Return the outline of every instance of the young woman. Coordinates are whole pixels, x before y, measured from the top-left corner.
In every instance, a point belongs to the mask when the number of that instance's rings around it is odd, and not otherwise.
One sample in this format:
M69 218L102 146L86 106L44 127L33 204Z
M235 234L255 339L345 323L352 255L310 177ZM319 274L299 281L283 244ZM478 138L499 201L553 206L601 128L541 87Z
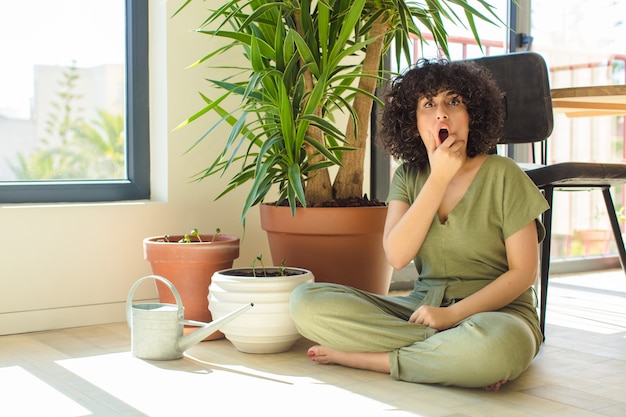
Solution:
M497 389L505 382L520 376L538 352L542 337L539 327L533 290L538 263L538 244L546 233L537 218L549 207L541 193L511 159L491 154L502 133L504 115L502 94L485 69L469 62L457 62L422 60L415 67L393 82L382 118L382 143L387 151L402 162L394 175L389 195L383 243L389 262L398 270L413 260L419 275L412 292L402 297L381 296L330 283L314 283L298 287L291 298L291 312L301 335L320 344L309 348L308 355L317 363L336 364L385 373L404 381Z

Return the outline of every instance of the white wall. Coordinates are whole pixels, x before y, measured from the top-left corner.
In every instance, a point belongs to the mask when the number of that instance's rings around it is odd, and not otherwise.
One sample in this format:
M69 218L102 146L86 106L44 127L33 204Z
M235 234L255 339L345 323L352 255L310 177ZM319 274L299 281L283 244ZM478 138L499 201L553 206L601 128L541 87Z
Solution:
M211 115L180 130L172 131L175 126L203 106L197 91L207 92L206 69L184 69L212 48L209 37L190 32L202 21L208 7L215 7L214 2L194 2L180 15L170 18L180 2L150 0L151 150L153 195L151 201L112 204L30 205L0 205L0 334L7 334L120 321L124 321L126 299L130 286L139 278L150 273L149 263L143 259L142 239L148 236L183 233L195 227L208 234L218 227L225 233L243 237L241 254L234 266L249 265L254 256L263 252L265 259L270 259L265 233L260 229L257 208L248 217L245 238L239 218L243 193L237 192L217 202L212 200L225 182L212 178L200 183L192 183L189 178L204 167L217 150L207 143L186 156L185 151L215 119ZM136 293L136 299L156 297L153 286L145 284ZM226 135L228 131L224 130L214 135ZM238 56L234 55L227 60L236 60Z

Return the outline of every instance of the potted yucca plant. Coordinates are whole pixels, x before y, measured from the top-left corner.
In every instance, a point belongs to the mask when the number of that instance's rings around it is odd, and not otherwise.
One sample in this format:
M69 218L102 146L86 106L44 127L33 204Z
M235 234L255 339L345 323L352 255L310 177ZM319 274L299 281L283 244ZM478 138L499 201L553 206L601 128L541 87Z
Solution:
M387 293L391 272L382 249L382 232L386 210L384 203L369 201L363 193L365 157L373 103L383 104L376 97L376 89L389 73L381 64L384 53L394 44L397 61L410 56L410 39L425 40L422 31L430 32L443 53L448 54L446 25L468 24L480 44L474 21L497 19L492 6L481 0L477 1L480 10L461 0L419 2L398 0L226 0L213 7L197 30L200 34L228 41L225 45L199 54L197 65L207 64L231 69L229 77L207 80L223 92L216 97L201 94L206 106L182 123L181 127L211 112L219 115L219 121L209 126L200 140L214 140L210 133L220 124L227 123L232 127L221 152L211 157L207 167L196 179L232 172L230 182L217 198L245 184L249 189L240 214L243 223L251 207L261 204L262 226L268 233L274 263L287 258L290 264L310 269L318 280L339 282L346 277L356 278L345 283L379 293ZM227 67L216 63L215 57L232 48L238 48L245 58L240 64ZM303 249L303 235L309 231L316 233L312 244ZM333 245L330 237L347 236L349 241ZM344 129L336 125L339 114L348 118ZM358 262L342 272L337 266L350 261ZM270 192L279 194L271 203L262 204ZM226 106L226 98L239 97L234 107ZM348 226L354 226L359 234L349 236ZM329 170L332 166L338 168L333 181ZM361 211L367 214L364 221L355 219ZM283 237L291 238L286 244L276 242ZM359 243L368 243L370 248L360 248ZM193 1L187 0L176 13ZM312 221L313 225L299 225L304 221ZM311 209L324 211L315 215ZM312 253L318 247L323 253Z

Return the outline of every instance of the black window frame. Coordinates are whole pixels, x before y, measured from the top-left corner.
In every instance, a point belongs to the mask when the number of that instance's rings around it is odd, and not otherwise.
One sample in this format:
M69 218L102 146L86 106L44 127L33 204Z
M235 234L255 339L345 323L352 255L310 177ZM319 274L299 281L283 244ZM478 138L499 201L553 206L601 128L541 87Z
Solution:
M40 203L105 202L150 199L150 157L149 134L149 104L148 33L149 25L148 0L125 0L126 18L126 52L125 79L126 101L125 117L126 135L126 161L127 179L117 180L53 181L28 181L0 182L0 204L17 203Z

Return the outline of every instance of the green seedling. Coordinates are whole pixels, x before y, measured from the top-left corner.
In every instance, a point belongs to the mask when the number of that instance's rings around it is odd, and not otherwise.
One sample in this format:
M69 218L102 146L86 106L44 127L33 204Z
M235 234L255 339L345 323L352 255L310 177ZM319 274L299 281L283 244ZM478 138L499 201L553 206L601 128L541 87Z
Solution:
M202 242L202 240L199 233L197 228L195 228L191 230L189 234L185 234L183 238L179 240L179 243L190 243L192 242L191 237L195 237L196 238L198 242Z
M203 241L197 228L191 230L189 234L185 234L177 243L191 243L196 241L202 243ZM221 232L220 228L217 228L215 233L209 243L213 243ZM166 242L170 242L170 235L165 235L158 241ZM193 237L197 240L192 240Z
M253 275L256 279L257 276L256 271L256 266L257 260L261 265L261 267L263 271L263 276L266 277L268 277L267 276L264 264L262 258L262 254L260 254L253 260L252 265L252 271Z
M267 273L266 268L263 262L262 255L263 254L260 254L253 260L252 265L252 271L253 277L257 278L257 271L256 273L257 266L257 262L261 265L260 267L263 271L263 277L267 277ZM279 268L281 278L286 276L286 260L283 258L281 265Z

